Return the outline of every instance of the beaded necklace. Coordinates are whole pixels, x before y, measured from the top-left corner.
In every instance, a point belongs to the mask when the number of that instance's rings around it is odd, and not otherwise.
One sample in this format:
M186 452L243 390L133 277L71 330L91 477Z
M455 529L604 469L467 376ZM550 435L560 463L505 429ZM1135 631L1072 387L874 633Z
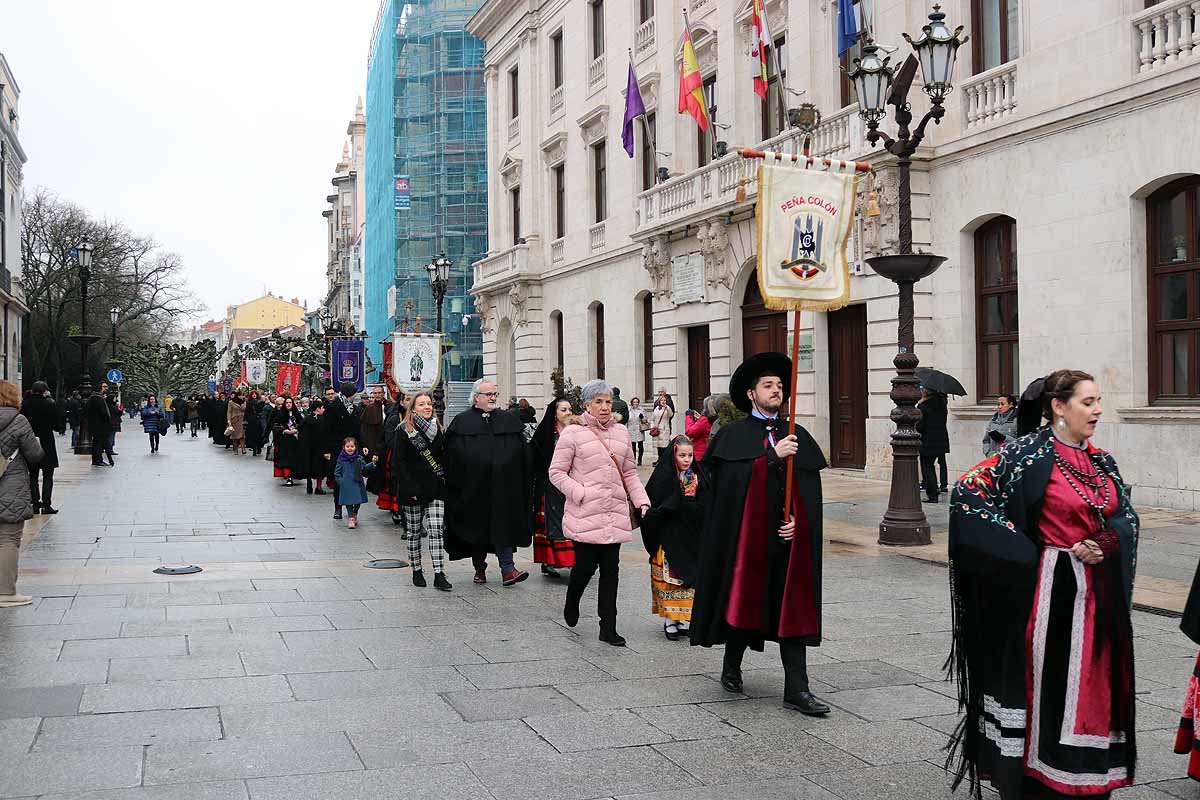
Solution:
M1084 472L1066 459L1054 448L1054 458L1057 468L1074 491L1096 514L1102 525L1104 521L1104 510L1108 505L1112 496L1112 484L1107 473L1095 464L1095 472ZM1100 500L1092 499L1092 495L1100 495ZM1084 492L1083 485L1092 491Z

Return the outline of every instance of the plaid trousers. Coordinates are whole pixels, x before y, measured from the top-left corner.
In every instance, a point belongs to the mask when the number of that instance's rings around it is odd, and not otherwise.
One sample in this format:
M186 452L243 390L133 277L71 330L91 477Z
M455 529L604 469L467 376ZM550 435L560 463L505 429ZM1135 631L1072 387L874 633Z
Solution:
M406 530L408 534L407 544L409 560L415 570L422 569L422 560L421 543L423 537L427 536L434 570L437 574L443 572L445 554L444 546L445 507L443 500L433 500L424 504L401 506L404 516Z

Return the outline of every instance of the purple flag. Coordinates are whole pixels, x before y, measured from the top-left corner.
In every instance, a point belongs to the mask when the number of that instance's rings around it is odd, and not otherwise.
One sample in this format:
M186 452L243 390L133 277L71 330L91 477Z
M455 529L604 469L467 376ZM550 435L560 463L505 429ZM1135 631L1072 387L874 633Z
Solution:
M622 133L622 140L625 150L630 158L634 157L634 122L639 115L645 114L645 109L632 62L629 63L626 100Z

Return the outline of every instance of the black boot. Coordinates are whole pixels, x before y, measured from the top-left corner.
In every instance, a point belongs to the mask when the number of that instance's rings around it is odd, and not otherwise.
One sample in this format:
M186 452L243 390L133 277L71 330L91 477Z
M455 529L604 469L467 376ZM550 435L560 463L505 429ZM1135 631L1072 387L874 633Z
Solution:
M339 504L339 506L335 506L335 512L332 518L336 520L341 520L343 517L342 512L342 508Z
M625 639L615 629L615 624L612 626L602 626L599 636L599 640L615 647L625 647L627 643Z
M423 570L418 569L413 571L412 578L413 585L417 587L424 588L428 585L423 574Z
M448 592L452 590L452 586L446 577L443 572L435 572L434 583L434 588L443 591Z

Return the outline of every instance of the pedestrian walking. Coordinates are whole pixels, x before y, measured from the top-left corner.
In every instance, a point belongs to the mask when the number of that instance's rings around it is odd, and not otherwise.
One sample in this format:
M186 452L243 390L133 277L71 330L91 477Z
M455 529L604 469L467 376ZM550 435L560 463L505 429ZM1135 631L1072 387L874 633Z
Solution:
M272 443L274 439L272 424L272 420L274 416L283 406L285 397L282 395L277 395L271 398L269 402L265 403L261 412L260 419L264 433L265 451L265 456L266 460L273 460L273 450Z
M613 391L612 411L613 417L619 424L625 424L628 420L630 416L630 410L629 406L621 397L619 388L614 386Z
M729 693L741 693L743 686L741 666L747 648L762 652L765 641L777 641L784 670L783 706L811 716L827 715L831 709L812 694L807 669L807 647L821 644L822 495L820 473L828 464L809 432L797 424L795 434L789 434L780 412L790 393L791 361L781 353L767 352L754 355L736 368L730 382L730 398L747 417L722 427L708 448L704 464L710 471L712 491L706 504L690 636L692 646L726 645L720 682ZM793 473L790 520L783 520L789 456Z
M1017 402L1015 397L1011 395L1001 395L997 401L997 411L991 418L986 427L982 443L983 454L985 458L989 457L999 451L1002 446L1011 440L1017 438Z
M30 605L33 598L16 593L19 558L24 522L34 515L30 494L29 467L43 460L43 452L40 442L26 418L17 411L23 399L17 386L7 381L0 381L0 608L6 608Z
M575 562L573 542L564 535L563 527L566 499L562 492L549 481L549 469L560 435L567 426L578 420L573 413L570 400L560 397L549 404L531 440L533 468L533 496L532 507L535 511L533 536L534 562L541 564L542 575L551 578L561 577L557 569L574 567Z
M580 600L592 576L599 569L598 613L600 622L599 640L622 648L627 642L616 630L620 544L632 540L633 521L630 510L644 514L650 509L650 501L637 475L636 461L626 428L612 417L612 386L604 380L592 380L582 387L582 397L585 408L582 418L562 431L549 468L549 480L566 498L563 526L564 534L574 542L575 564L572 568L564 611L564 619L571 628L578 624Z
M404 521L397 493L403 490L398 484L398 480L394 474L392 464L397 456L395 452L400 426L404 419L405 408L398 399L388 411L384 421L384 451L381 455L383 477L381 481L376 503L377 507L390 513L393 525L403 525ZM401 535L407 539L406 532Z
M650 428L650 422L648 416L642 408L639 398L633 397L629 402L629 416L625 423L635 452L638 466L642 466L644 454L645 437Z
M262 417L265 404L258 390L251 389L247 399L244 416L245 445L254 457L261 455L265 437L263 428Z
M106 466L102 456L107 455L107 466L114 466L113 455L110 444L110 433L112 429L111 415L105 395L107 391L107 384L101 384L99 391L89 396L86 402L84 414L91 443L92 461L92 466Z
M673 437L671 427L674 413L664 392L659 395L652 410L651 415L649 432L657 452L656 461L661 460Z
M245 418L246 414L246 396L240 388L227 405L225 434L229 439L235 454L247 455L246 445Z
M520 420L515 414L498 408L499 390L494 382L480 378L472 387L472 406L455 417L446 430L447 553L454 560L470 554L475 570L474 583L486 584L487 553L496 553L502 576L502 585L509 587L527 579L528 573L515 567L514 553L517 548L529 546L531 541L530 466Z
M1076 370L1059 370L1047 376L1036 401L1049 424L979 463L959 480L951 497L949 541L953 627L951 665L965 719L953 735L951 753L957 755L956 782L968 778L973 790L986 778L1005 800L1034 797L1103 797L1135 782L1136 742L1134 664L1131 610L1139 521L1114 458L1091 443L1102 415L1099 388L1090 374Z
M925 503L939 503L940 494L947 492L947 475L946 456L950 448L947 424L948 420L948 408L946 395L925 389L917 406L921 411L921 418L916 428L921 435L920 454L920 462L922 475L922 487L926 495ZM939 462L941 466L940 479L936 468Z
M362 402L358 409L358 426L363 448L372 453L380 455L382 460L385 455L384 435L385 410L382 389L377 387ZM370 473L367 480L368 493L378 494L384 475L385 469L378 469Z
M272 419L272 424L274 447L274 477L285 479L284 486L295 486L294 477L301 475L305 464L305 458L299 444L299 435L303 420L293 398L286 397Z
M713 424L717 417L717 411L715 406L716 396L710 394L702 403L702 408L698 411L690 409L685 412L685 427L684 434L692 442L696 461L702 460L707 448Z
M156 396L151 393L147 398L140 412L140 418L143 431L149 436L150 453L154 454L158 452L162 427L166 424L165 413L158 404Z
M110 457L118 454L115 451L115 437L122 429L122 419L124 410L118 401L114 393L105 386L106 392L106 401L109 409L110 417L110 428L107 446L107 452Z
M298 438L298 444L306 465L301 473L306 480L306 493L319 495L336 494L336 484L334 478L334 471L338 454L343 440L330 430L330 419L325 402L317 398L310 403L308 411L303 414L303 423ZM335 519L341 519L341 511L335 502ZM329 487L328 493L325 488L326 481Z
M358 512L360 507L367 499L364 474L375 469L378 461L378 455L372 455L366 452L359 454L356 440L352 437L347 437L338 456L335 469L335 480L339 495L346 510L348 529L356 529L358 522ZM370 457L371 461L364 461L364 455Z
M81 423L81 418L83 407L78 391L71 394L65 402L66 416L67 425L71 428L71 446L72 450L78 446Z
M406 492L405 502L402 506L407 534L408 555L412 570L413 585L426 587L422 561L422 539L427 539L434 572L434 588L448 592L453 588L444 573L444 546L446 489L445 478L445 433L435 415L432 397L428 392L420 392L412 400L412 411L397 433L392 453L393 462L392 471L400 491Z
M707 469L695 456L695 446L686 436L676 436L665 459L660 460L645 488L652 507L642 521L641 530L644 546L650 558L652 612L663 618L664 636L674 642L688 633L694 602L694 588L698 571L700 534L704 524L704 504L711 490L707 478Z
M35 381L31 387L32 393L21 405L20 413L29 423L43 450L43 457L39 462L29 464L29 485L31 504L34 514L58 514L52 503L55 470L59 465L55 433L65 433L66 420L64 414L52 400L48 386L44 381Z
M187 398L182 392L175 397L173 409L175 431L177 435L183 435L188 424L188 407Z

